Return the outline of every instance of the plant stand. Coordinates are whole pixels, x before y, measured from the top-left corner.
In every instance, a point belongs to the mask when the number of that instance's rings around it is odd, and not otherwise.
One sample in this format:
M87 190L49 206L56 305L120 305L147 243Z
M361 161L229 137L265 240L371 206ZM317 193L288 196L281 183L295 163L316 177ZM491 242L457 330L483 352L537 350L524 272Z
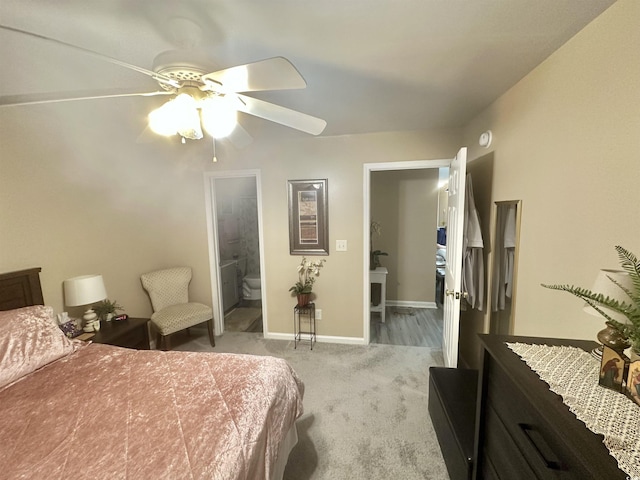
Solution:
M297 348L297 344L300 342L309 342L311 350L313 350L313 345L316 340L316 328L315 303L311 302L304 306L294 306L294 349ZM306 328L303 330L302 325ZM308 320L308 326L306 324Z

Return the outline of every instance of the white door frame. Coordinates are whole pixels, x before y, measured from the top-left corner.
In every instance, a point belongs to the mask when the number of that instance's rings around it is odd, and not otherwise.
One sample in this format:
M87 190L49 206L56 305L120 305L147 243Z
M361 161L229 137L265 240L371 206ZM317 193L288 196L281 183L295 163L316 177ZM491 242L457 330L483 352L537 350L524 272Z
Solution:
M363 311L364 323L363 328L364 344L368 345L370 342L370 301L369 274L370 230L371 172L378 171L443 168L450 166L452 159L435 159L433 160L424 160L374 163L365 163L363 176L364 180L363 189L363 284L364 288L363 301Z
M254 177L256 181L256 186L258 217L258 222L261 284L262 292L266 292L264 254L261 181L261 172L257 169L245 170L222 171L218 172L210 171L204 173L204 186L209 258L209 269L211 281L211 291L214 314L214 322L216 335L224 334L224 309L222 301L222 287L218 240L217 211L215 203L215 180L229 178ZM268 325L266 295L262 295L263 337L268 334Z

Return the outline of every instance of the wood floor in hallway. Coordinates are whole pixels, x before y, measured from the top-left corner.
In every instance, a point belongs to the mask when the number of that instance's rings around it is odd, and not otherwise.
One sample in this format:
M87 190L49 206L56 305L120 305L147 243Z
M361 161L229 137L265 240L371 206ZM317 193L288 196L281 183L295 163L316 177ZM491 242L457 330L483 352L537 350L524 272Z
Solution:
M443 324L443 310L439 309L387 306L385 323L381 323L381 317L379 313L372 313L370 327L371 343L438 348L442 348Z

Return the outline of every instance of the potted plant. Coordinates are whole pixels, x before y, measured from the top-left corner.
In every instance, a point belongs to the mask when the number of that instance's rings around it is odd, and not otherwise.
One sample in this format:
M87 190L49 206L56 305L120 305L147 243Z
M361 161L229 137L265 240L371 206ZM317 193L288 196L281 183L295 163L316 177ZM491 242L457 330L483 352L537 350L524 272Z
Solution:
M611 277L607 277L623 291L628 299L622 302L599 293L571 285L541 285L547 288L569 292L583 300L607 320L606 324L619 333L623 339L627 339L634 354L640 355L640 263L635 255L620 246L615 246L623 270L629 275L632 283L632 288L626 288ZM628 324L615 320L600 307L606 307L622 315L628 319Z
M110 321L111 319L117 311L121 311L123 308L122 306L118 305L116 301L112 301L108 299L99 302L93 306L93 310L97 315L99 320L103 320Z
M298 306L302 307L308 305L312 291L313 286L317 277L319 276L321 268L326 260L322 259L315 262L306 260L306 257L303 257L297 269L298 275L298 280L289 290L293 295L297 296Z
M372 220L370 226L370 270L374 270L380 266L381 266L379 256L388 256L388 253L380 250L373 250L373 243L374 235L381 235L381 223Z

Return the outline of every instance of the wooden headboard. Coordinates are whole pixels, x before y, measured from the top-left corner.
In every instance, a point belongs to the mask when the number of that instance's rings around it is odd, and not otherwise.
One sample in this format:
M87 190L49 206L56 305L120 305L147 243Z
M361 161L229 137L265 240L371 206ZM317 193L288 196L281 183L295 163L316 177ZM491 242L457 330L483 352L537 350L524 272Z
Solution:
M41 268L32 268L18 271L0 274L0 311L9 310L34 305L44 305L43 297L39 275Z

